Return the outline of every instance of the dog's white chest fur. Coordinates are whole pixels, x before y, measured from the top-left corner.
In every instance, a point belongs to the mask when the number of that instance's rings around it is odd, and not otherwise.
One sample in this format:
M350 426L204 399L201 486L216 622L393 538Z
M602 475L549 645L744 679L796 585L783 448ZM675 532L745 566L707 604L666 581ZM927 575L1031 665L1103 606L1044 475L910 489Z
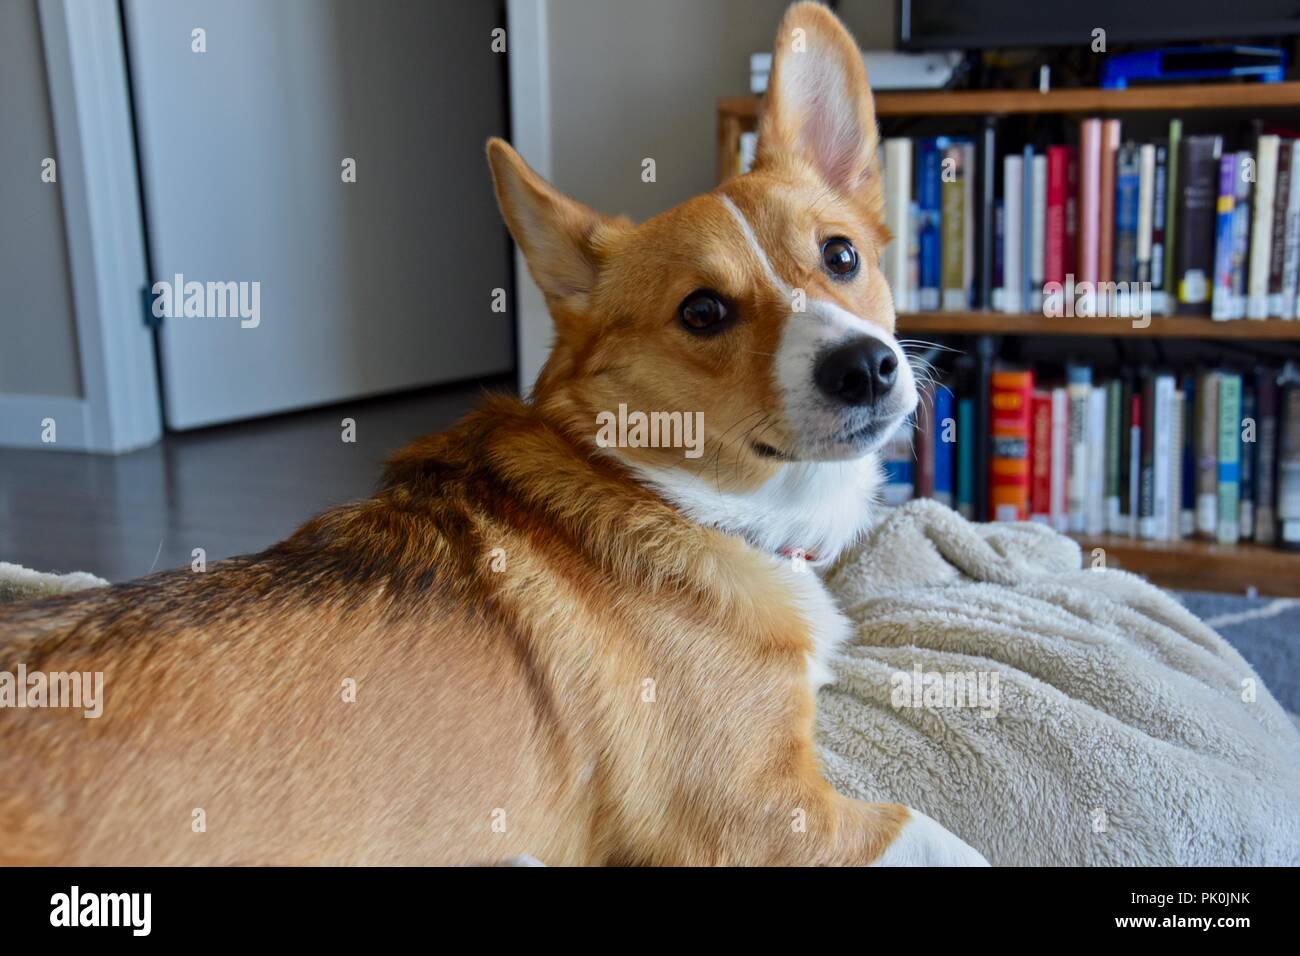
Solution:
M818 575L807 565L799 567L796 559L779 559L782 574L795 596L797 609L808 625L813 646L808 658L808 677L814 692L835 679L830 666L830 660L839 647L851 636L851 623L839 609Z
M865 528L882 475L877 454L871 453L852 461L794 463L785 464L765 485L746 493L723 491L705 477L675 468L654 469L631 465L638 476L681 510L690 520L743 537L781 566L778 572L791 588L798 610L808 624L813 645L809 660L809 677L814 690L834 679L829 667L830 656L848 637L852 629L812 567L829 565ZM812 557L809 562L782 554L797 550Z

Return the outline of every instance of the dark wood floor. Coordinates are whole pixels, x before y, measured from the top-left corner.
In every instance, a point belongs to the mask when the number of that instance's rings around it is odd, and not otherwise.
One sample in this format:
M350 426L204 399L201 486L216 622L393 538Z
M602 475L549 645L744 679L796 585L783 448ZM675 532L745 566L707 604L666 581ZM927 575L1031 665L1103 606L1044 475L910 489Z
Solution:
M484 389L511 390L511 378L446 387L186 433L173 433L152 448L116 457L49 451L0 449L0 559L44 571L87 571L117 582L141 576L153 570L189 566L193 548L204 548L209 561L259 550L290 535L303 521L332 505L369 495L385 458L412 438L445 429L479 401ZM341 420L347 416L356 420L356 443L343 443Z

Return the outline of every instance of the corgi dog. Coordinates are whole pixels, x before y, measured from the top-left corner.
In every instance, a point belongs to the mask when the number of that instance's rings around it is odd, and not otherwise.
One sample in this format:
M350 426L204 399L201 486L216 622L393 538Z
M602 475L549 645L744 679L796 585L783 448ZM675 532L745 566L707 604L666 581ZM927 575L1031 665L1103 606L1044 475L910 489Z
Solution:
M885 233L873 101L856 43L825 7L801 2L781 22L755 169L640 225L598 214L547 184L502 140L486 147L500 208L554 317L555 345L528 401L496 396L445 433L415 441L390 460L375 496L328 511L265 552L54 599L0 608L0 672L103 674L101 716L50 707L0 708L0 864L489 864L520 857L550 865L985 864L978 852L917 810L842 797L820 774L813 736L816 688L831 678L827 659L851 628L819 581L792 553L828 563L861 533L881 474L876 450L918 401L913 374L894 336L894 306L878 264ZM636 412L690 415L703 426L701 453L637 438Z

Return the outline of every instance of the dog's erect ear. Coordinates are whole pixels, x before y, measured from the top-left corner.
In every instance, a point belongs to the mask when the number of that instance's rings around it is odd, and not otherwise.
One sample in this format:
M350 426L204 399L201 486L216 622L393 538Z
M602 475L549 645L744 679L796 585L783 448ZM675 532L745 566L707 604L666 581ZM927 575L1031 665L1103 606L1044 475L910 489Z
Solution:
M488 141L487 152L499 205L509 230L523 252L533 278L550 301L564 307L581 310L587 294L592 290L599 269L601 239L618 224L559 192L528 166L515 150L503 140L494 137Z
M778 30L759 138L756 166L773 161L778 153L793 153L811 163L827 183L851 197L878 183L876 151L878 138L873 100L861 54L855 41L831 11L818 3L804 2L789 8Z

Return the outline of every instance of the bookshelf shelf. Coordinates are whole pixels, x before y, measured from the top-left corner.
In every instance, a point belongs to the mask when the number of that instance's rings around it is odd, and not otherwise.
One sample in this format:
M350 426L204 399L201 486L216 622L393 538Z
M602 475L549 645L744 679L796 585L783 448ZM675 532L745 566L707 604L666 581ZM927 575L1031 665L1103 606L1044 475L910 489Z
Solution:
M1058 89L1043 93L1033 90L985 90L877 93L875 101L878 117L943 116L1039 113L1116 113L1136 111L1170 111L1228 109L1260 109L1300 107L1300 81L1270 84L1192 84L1140 87L1121 90L1099 89ZM724 97L719 100L719 115L753 123L761 109L761 98L756 96Z
M1261 595L1289 597L1300 596L1300 553L1251 544L1224 545L1193 539L1174 541L1146 541L1117 536L1090 537L1073 535L1084 550L1085 567L1089 565L1092 548L1104 548L1106 568L1119 568L1140 574L1164 587L1184 589L1244 593L1253 586Z
M899 332L976 335L983 334L1124 337L1251 340L1300 340L1300 321L1276 319L1216 322L1204 317L1152 317L1147 328L1135 328L1130 318L1054 318L1031 314L1010 314L981 311L953 311L947 312L901 313L896 317Z

